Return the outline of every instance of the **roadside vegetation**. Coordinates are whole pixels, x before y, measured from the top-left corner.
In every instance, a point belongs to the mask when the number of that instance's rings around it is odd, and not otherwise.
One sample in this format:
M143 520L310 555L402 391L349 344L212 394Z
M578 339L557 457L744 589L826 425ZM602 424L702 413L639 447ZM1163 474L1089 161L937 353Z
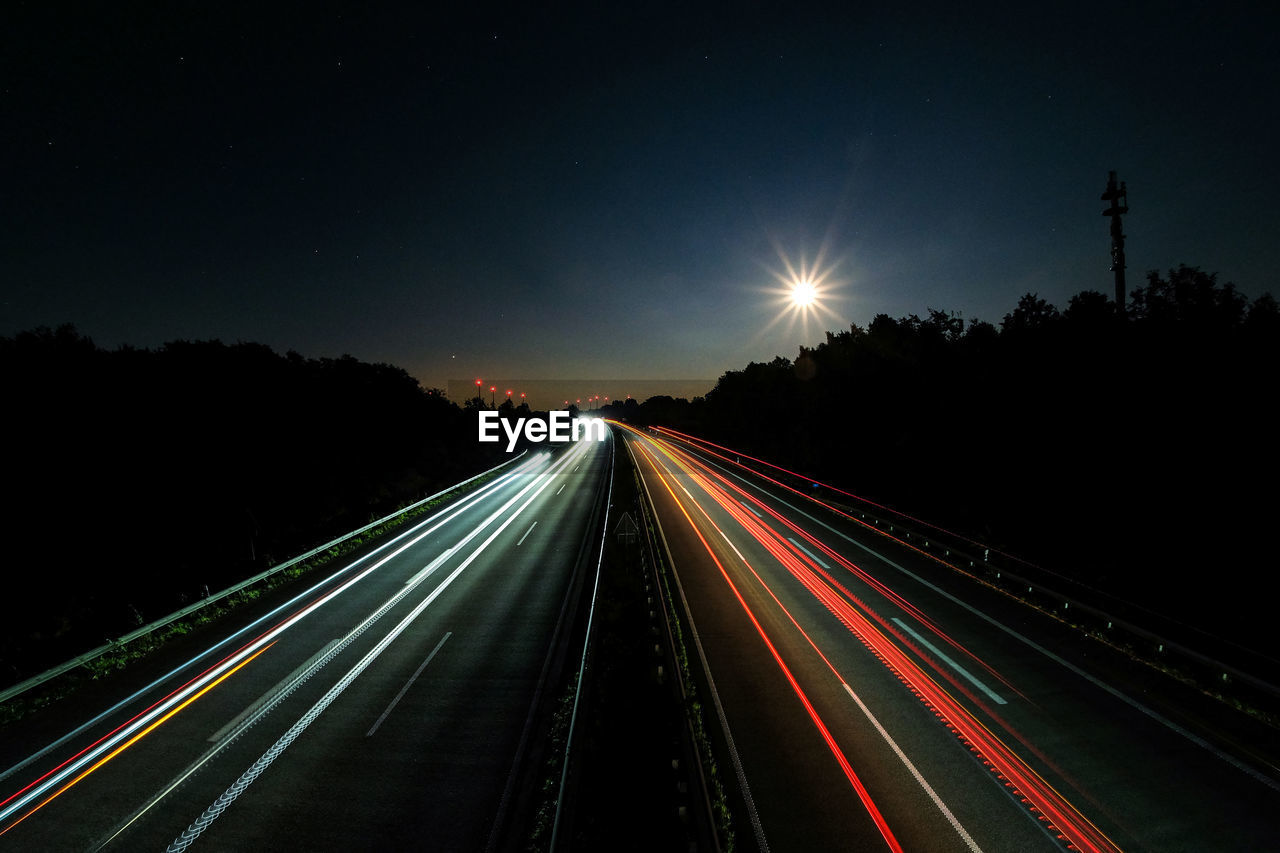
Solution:
M494 472L438 497L407 509L356 536L345 539L306 559L285 567L252 584L128 642L116 644L113 648L75 668L0 704L0 728L52 703L74 695L88 684L106 679L143 660L173 640L217 623L237 608L333 564L395 532L407 524L438 509L443 505L479 487L498 474Z
M563 816L558 846L563 849L648 851L689 849L706 837L708 819L715 822L721 851L732 852L734 837L727 792L721 782L709 730L677 616L669 636L663 618L664 599L671 601L666 567L654 568L654 552L648 545L634 468L626 451L619 446L615 459L613 508L606 537L593 629L593 649L585 678L570 761L569 812ZM540 805L536 808L525 850L549 850L573 696L571 687L562 697L550 729ZM690 744L695 738L709 782L713 816L707 816L699 769L693 763ZM628 529L636 532L624 542L619 533ZM634 526L628 528L622 519L625 514Z
M507 455L475 442L474 417L396 367L344 358L312 360L292 352L281 356L262 344L175 341L155 350L103 350L69 326L0 338L0 392L12 417L4 518L7 590L0 597L0 688L11 685L170 613L498 463ZM98 674L126 661L142 647L134 644L91 664ZM171 633L192 628L185 623L164 629Z
M1260 649L1274 645L1266 635L1271 620L1265 597L1249 593L1263 578L1274 501L1262 499L1280 474L1271 401L1280 367L1280 307L1270 293L1251 300L1216 276L1184 264L1163 274L1154 271L1130 294L1123 314L1102 292L1077 293L1063 311L1030 292L997 325L941 310L895 319L881 313L868 324L826 334L825 341L796 355L725 372L708 395L690 400L659 397L607 407L606 414L637 424L669 426L759 457L970 537L1219 638Z

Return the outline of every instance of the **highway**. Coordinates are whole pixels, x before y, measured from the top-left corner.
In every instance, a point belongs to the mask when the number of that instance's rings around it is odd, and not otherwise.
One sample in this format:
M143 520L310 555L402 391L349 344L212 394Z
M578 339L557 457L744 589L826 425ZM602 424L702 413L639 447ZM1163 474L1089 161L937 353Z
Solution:
M930 851L1223 851L1280 849L1280 775L1274 763L1275 731L1253 726L1242 716L1223 725L1195 691L1147 678L1099 644L1088 644L1045 617L963 578L931 559L738 465L732 453L684 440L677 434L620 427L653 506L663 558L674 568L674 605L686 626L710 723L726 731L721 767L741 791L736 834L742 849L773 851L887 850Z
M7 727L0 740L0 850L380 850L495 851L518 849L542 759L548 693L559 688L564 667L577 665L569 642L576 606L591 594L611 473L612 440L579 442L552 453L542 449L355 558L234 611L212 631L199 632L101 686Z

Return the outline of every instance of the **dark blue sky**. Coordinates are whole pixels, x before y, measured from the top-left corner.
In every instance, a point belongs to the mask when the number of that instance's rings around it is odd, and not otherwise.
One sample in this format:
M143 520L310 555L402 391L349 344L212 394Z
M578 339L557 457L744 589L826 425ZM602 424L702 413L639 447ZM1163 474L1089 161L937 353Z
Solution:
M1274 15L1222 4L1133 6L1020 4L972 12L950 5L837 4L839 13L806 4L643 5L644 13L577 6L441 12L421 3L374 13L361 4L267 4L269 11L222 4L142 3L54 11L41 2L0 12L0 212L0 334L71 321L100 344L154 346L172 338L251 340L313 356L350 355L404 366L430 386L465 377L707 378L820 341L824 330L937 308L997 323L1030 290L1061 306L1083 288L1111 292L1107 225L1099 198L1111 168L1129 185L1129 282L1186 261L1233 281L1250 298L1273 288L1280 248ZM833 267L822 321L775 323L782 258Z

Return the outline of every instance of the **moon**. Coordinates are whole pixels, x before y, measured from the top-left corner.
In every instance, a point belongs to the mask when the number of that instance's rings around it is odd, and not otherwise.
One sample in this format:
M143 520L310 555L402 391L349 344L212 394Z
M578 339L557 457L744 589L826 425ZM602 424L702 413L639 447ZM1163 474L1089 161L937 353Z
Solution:
M790 297L792 305L799 308L803 308L814 304L817 297L817 291L813 282L806 279L795 281L791 288Z

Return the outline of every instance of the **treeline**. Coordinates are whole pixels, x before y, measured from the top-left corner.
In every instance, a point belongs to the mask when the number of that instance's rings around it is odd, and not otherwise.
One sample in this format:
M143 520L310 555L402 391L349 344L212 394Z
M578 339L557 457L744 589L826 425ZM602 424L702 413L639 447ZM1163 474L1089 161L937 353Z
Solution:
M8 432L5 472L5 563L0 609L0 684L7 683L142 624L500 461L497 454L476 442L474 419L398 367L343 358L309 359L293 351L281 356L262 344L176 341L155 349L102 349L68 325L0 338L0 375Z
M1026 294L998 326L931 309L926 317L877 315L866 328L854 325L790 360L781 357L724 374L708 396L690 401L659 397L614 413L636 422L664 424L724 443L990 542L1144 602L1185 572L1198 572L1197 588L1221 570L1252 572L1273 521L1277 431L1273 409L1280 352L1280 308L1269 294L1250 302L1231 285L1185 264L1163 276L1154 271L1132 295L1123 316L1101 292L1080 292L1062 311L1033 294Z

